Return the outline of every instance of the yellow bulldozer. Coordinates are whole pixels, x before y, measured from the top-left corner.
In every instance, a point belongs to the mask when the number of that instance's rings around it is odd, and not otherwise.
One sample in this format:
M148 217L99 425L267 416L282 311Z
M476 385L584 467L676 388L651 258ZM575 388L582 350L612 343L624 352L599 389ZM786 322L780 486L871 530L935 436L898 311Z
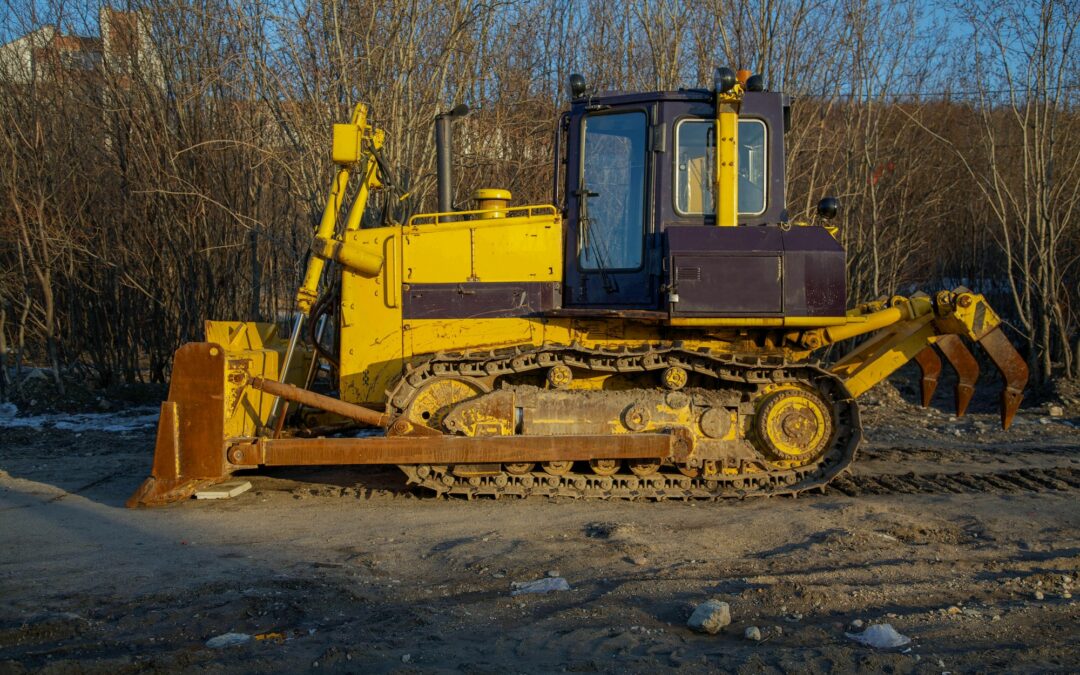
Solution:
M348 122L333 127L332 156L336 169L290 325L209 320L205 342L185 344L176 352L168 400L162 406L151 475L128 501L130 507L176 502L239 471L286 465L398 465L410 483L440 494L471 496L535 495L640 499L688 499L790 494L823 487L853 463L862 434L856 398L914 358L922 369L923 403L930 401L945 356L958 374L957 413L966 408L979 367L962 338L980 344L1003 375L1002 424L1009 427L1028 379L1027 366L1002 332L1001 321L982 296L965 288L893 297L847 309L845 253L827 221L837 213L836 199L823 199L812 222L790 222L785 209L784 135L790 119L788 97L765 90L761 77L719 67L712 88L642 93L594 92L579 75L570 77L571 104L556 124L551 204L514 205L505 189L478 189L470 209L453 208L450 137L454 120L468 111L463 105L436 118L439 211L397 220L384 208L381 227L362 227L371 194L382 190L389 205L402 199L381 151L385 138L361 103ZM813 358L831 345L863 338L832 364Z

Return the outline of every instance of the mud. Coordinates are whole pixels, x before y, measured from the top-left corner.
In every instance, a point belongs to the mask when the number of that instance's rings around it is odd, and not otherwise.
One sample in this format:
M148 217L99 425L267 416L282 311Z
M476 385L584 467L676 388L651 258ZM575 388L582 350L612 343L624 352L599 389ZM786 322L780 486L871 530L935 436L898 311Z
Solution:
M1050 418L1044 408L1025 408L1008 434L1000 431L989 405L960 420L951 420L943 393L929 412L888 391L863 406L868 438L847 481L821 495L719 502L435 499L410 491L397 469L280 470L250 475L253 490L224 502L188 502L166 509L131 511L121 505L149 469L152 429L110 431L0 428L0 672L219 672L223 671L404 672L635 672L675 669L746 672L1071 672L1080 661L1080 611L1072 595L1080 570L1079 410L1068 406L1064 417ZM890 625L914 641L902 649L874 650L844 636L854 619ZM693 607L712 597L730 604L733 622L717 635L696 634L685 626ZM539 579L554 571L569 581L571 591L510 597L512 583ZM211 650L205 641L229 631L253 636L246 644ZM743 639L749 626L760 628L762 641Z

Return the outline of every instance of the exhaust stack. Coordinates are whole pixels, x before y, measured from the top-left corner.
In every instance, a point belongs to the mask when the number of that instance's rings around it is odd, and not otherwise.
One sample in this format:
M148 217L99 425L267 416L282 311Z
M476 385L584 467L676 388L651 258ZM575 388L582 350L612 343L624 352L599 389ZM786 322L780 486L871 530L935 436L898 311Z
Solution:
M469 107L464 104L459 104L450 111L438 114L435 119L435 134L438 192L438 212L445 213L453 211L452 151L453 147L452 124L455 119L461 118L469 114Z

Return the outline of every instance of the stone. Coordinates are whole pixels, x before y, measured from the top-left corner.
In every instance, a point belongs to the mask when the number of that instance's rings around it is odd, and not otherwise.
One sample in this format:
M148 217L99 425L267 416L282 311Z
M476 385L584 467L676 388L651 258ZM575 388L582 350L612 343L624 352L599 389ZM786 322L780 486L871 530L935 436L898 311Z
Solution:
M748 640L757 641L762 640L762 635L761 631L758 627L754 626L748 626L744 632L744 638Z
M252 485L250 481L242 480L228 481L197 491L195 494L196 499L212 500L213 499L227 499L235 497L251 489Z
M1071 592L1067 591L1066 591L1062 593L1062 598L1067 599L1071 599L1072 597Z
M696 607L687 623L688 627L698 632L716 634L724 627L731 623L730 607L728 603L715 600L709 600Z
M956 615L960 614L962 610L958 607L954 605L955 606L951 606L947 609L947 613L951 615Z
M1064 410L1062 406L1056 405L1051 405L1048 409L1049 417L1059 418L1064 416Z
M854 619L849 625L849 629L853 632L862 630L865 626L865 622L860 619Z
M1045 595L1042 591L1036 591L1034 595L1035 599L1040 601L1044 599Z
M646 565L648 561L645 556L640 555L638 556L634 556L631 560L632 563L637 566L642 566Z
M560 577L561 576L559 571L557 570L550 570L546 572L546 576L550 578Z
M401 662L404 663L410 663L412 659L411 654L403 654L401 658Z

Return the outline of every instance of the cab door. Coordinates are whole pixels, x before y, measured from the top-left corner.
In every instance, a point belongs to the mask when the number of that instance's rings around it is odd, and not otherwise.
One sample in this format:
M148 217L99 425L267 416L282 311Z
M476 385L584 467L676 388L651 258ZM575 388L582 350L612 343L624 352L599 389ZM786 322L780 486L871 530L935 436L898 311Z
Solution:
M658 305L659 255L650 225L652 174L649 159L649 118L645 108L596 111L571 119L569 149L579 148L578 157L569 152L567 172L567 234L565 248L565 274L564 307L656 309Z

